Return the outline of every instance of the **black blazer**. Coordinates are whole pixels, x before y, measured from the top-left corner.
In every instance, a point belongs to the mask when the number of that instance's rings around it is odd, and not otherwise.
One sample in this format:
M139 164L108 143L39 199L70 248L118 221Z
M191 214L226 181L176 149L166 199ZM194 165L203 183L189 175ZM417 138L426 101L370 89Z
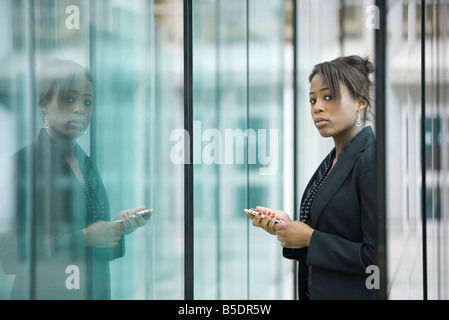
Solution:
M371 127L365 127L346 145L340 154L337 162L323 183L314 200L311 210L311 226L314 230L309 247L300 249L284 248L283 253L286 258L299 260L299 299L375 299L377 294L375 289L367 289L366 284L367 277L371 274L366 273L367 266L375 264L376 243L377 237L375 203L375 138ZM311 179L306 189L308 190L320 169L329 159L333 149L317 170Z

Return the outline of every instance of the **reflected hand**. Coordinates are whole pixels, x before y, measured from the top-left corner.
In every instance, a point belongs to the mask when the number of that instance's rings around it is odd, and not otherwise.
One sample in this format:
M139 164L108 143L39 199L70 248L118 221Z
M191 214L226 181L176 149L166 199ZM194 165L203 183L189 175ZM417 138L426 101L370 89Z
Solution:
M118 214L115 220L117 221L121 220L122 221L121 225L123 225L123 234L125 235L129 234L133 232L138 228L144 226L146 223L146 221L142 216L134 214L139 211L141 211L147 209L145 208L147 207L143 206L142 207L138 207L133 209L124 210Z
M107 248L117 246L123 234L122 229L124 228L119 224L114 222L104 221L99 221L92 224L83 230L85 241L86 246L91 246L101 248Z

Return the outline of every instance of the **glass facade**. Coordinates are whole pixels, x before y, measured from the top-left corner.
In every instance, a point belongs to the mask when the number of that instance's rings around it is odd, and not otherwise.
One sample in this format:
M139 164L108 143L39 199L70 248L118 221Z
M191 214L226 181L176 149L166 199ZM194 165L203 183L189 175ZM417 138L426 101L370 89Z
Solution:
M13 153L34 140L41 129L41 112L37 106L37 71L41 62L53 58L72 60L90 69L93 81L94 99L93 114L89 128L77 141L98 167L108 196L112 220L122 210L143 205L153 208L154 215L148 224L126 237L126 256L110 262L111 299L183 299L184 270L183 263L183 190L182 186L183 170L170 161L170 133L183 125L182 79L183 69L179 59L182 54L182 3L178 1L162 5L149 1L1 1L4 27L2 31L2 100L3 120L9 127L9 133L3 143L2 157ZM26 244L28 254L24 262L30 269L34 268L35 250L32 237ZM26 208L26 230L33 236L32 208ZM30 270L29 289L22 292L25 298L33 298L33 274ZM34 163L27 163L29 174L24 178L32 185ZM1 232L6 238L11 230L12 223L5 223L10 227ZM14 274L5 277L5 295L8 281ZM12 210L2 211L2 219L8 219L6 214ZM33 204L33 196L29 194L27 203ZM9 200L11 207L20 205Z
M448 69L448 23L449 1L389 1L387 19L389 38L386 70L387 76L387 113L386 120L387 136L386 147L388 173L387 178L387 213L388 272L389 282L388 293L390 299L448 299L447 240L447 218L449 211L443 195L447 193L448 133L447 129L448 103L447 89L449 84Z
M447 299L449 295L448 243L449 187L448 179L449 137L449 1L387 1L387 12L379 11L374 0L130 0L1 0L0 7L0 121L3 134L0 140L1 195L0 222L0 299L80 298L91 299L105 287L110 299L183 300L190 289L195 300L297 299L296 263L282 257L282 248L276 238L252 226L242 209L259 205L283 210L297 219L300 197L314 171L333 146L332 139L322 139L310 118L308 77L314 64L352 53L376 60L376 30L387 27L386 63L385 68L385 119L373 117L371 126L380 121L385 127L386 170L385 181L387 198L386 223L378 227L386 232L386 264L380 268L387 273L386 299ZM41 82L56 60L70 60L89 71L89 83L82 113L92 116L77 138L76 161L86 180L82 184L95 190L104 207L93 206L84 196L68 153L64 153L68 164L47 161L51 152L40 152L38 143L48 123ZM76 234L90 225L80 211L104 213L98 220L116 221L123 212L143 206L153 209L150 220L119 240L120 252L106 253L108 263L96 262L96 252L77 245L77 236L63 241L65 234ZM77 291L76 285L85 286L86 276L101 284L100 275L108 274L108 286ZM186 97L191 98L191 132L186 129ZM69 93L78 82L59 83L57 91L66 84ZM60 287L51 288L45 283L61 278ZM192 190L186 191L186 177L193 180ZM386 26L379 24L379 15L385 14ZM69 164L74 175L63 175ZM78 197L87 204L79 211ZM192 66L186 66L186 55L191 56ZM22 153L30 145L38 151ZM186 4L191 4L191 15L185 13ZM55 176L40 176L47 170ZM187 85L186 76L191 77L191 88ZM185 30L187 18L192 29ZM61 97L68 98L67 92L60 91ZM78 129L79 124L70 124L71 129Z
M242 209L260 204L281 207L285 204L283 151L281 142L284 135L284 53L285 1L268 1L265 7L244 1L194 1L193 6L193 98L194 131L192 136L184 135L184 56L183 1L136 1L2 1L2 121L9 132L2 141L2 163L10 174L4 184L5 209L2 213L2 244L9 245L9 238L20 238L24 245L20 263L25 275L19 298L31 299L43 297L38 279L51 273L36 271L43 260L35 243L40 236L40 223L34 220L33 204L40 201L31 191L37 165L32 157L28 158L23 179L27 193L20 193L27 205L23 221L17 222L13 213L21 205L9 187L16 178L10 165L11 156L37 139L43 125L42 111L38 106L40 69L44 62L54 58L74 61L91 71L94 96L90 126L76 141L97 167L107 194L112 219L123 210L145 206L153 209L153 215L146 225L125 237L125 255L110 262L110 298L115 299L183 299L186 280L185 267L184 225L192 222L185 221L184 164L189 145L193 146L194 186L194 298L201 299L293 298L292 265L283 259L279 247L264 234L252 229ZM5 267L1 276L2 298L8 298L14 289L15 271ZM250 270L266 269L274 270L262 281ZM55 264L54 272L61 272L64 280L73 274L65 273L67 265ZM5 248L6 265L13 259ZM53 182L48 181L45 187L50 188Z

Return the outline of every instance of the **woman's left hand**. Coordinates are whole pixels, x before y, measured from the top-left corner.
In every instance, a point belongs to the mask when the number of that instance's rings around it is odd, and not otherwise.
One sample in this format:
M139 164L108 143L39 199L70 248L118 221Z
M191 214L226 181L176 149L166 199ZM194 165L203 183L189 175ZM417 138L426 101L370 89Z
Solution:
M311 227L304 223L299 221L294 221L292 222L282 222L274 226L275 235L277 235L278 239L283 247L290 248L298 248L307 247L310 245L310 241L312 234L315 231Z
M146 209L146 207L137 207L137 208L125 210L121 212L117 215L116 220L117 221L121 220L123 225L123 233L124 235L129 234L133 232L138 228L143 226L146 224L146 220L141 216L134 213L141 211Z

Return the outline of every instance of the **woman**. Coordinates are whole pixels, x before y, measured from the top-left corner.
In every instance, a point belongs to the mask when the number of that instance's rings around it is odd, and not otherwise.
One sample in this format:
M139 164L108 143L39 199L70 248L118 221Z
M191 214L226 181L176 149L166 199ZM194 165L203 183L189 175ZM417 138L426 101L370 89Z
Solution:
M376 231L375 200L374 188L375 178L375 139L371 127L363 125L370 107L370 88L372 84L369 78L370 73L374 72L374 66L369 60L356 56L347 56L316 65L309 78L310 84L310 102L312 119L321 136L333 138L335 146L315 172L306 188L301 201L300 221L292 221L286 213L279 210L262 207L256 207L259 214L254 217L245 210L248 216L253 219L253 225L262 228L268 232L277 236L283 247L284 257L299 260L299 299L375 299L376 292L366 287L366 267L375 263ZM282 221L275 225L275 219Z
M109 261L124 256L124 236L145 224L145 218L132 214L146 207L140 207L123 211L117 215L116 221L110 221L109 202L101 177L96 167L76 141L87 129L91 119L94 97L93 82L88 70L71 61L53 60L43 70L39 83L39 103L42 113L43 127L38 134L36 141L21 150L15 155L17 208L15 227L8 246L9 250L3 258L2 266L5 273L16 274L12 290L12 298L59 299L110 299Z

